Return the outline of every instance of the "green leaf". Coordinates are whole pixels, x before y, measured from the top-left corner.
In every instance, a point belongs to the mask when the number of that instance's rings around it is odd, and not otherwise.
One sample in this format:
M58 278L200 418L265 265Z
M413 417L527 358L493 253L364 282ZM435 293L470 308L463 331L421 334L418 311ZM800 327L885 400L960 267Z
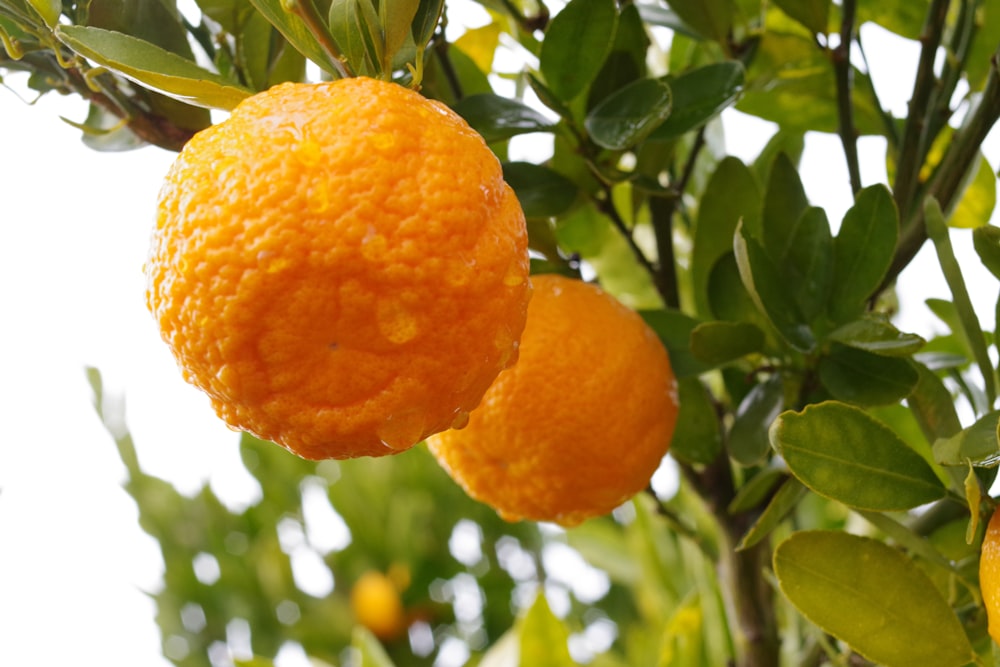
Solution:
M962 333L980 369L983 379L987 401L991 406L996 398L997 378L996 371L990 358L982 329L949 237L948 228L939 204L933 197L928 197L924 203L924 217L928 236L933 242L942 271L953 297L954 305L958 315Z
M760 183L768 183L770 179L770 173L774 163L779 155L784 154L796 166L800 163L804 148L804 133L800 131L789 130L779 127L778 131L770 138L750 167Z
M386 2L380 3L379 8L382 15L382 25L384 32L385 50L383 64L390 67L395 54L402 48L407 39L411 34L411 27L421 4L421 0L396 0L392 2Z
M328 14L328 25L331 35L348 63L357 74L375 77L382 75L385 56L385 42L378 16L375 12L370 0L332 0ZM309 2L313 0L299 0Z
M797 169L787 154L780 153L775 157L770 174L765 195L763 212L761 220L762 229L759 237L769 257L780 265L787 259L796 233L796 228L809 206L808 200Z
M685 463L706 465L714 461L722 448L718 414L710 394L697 377L683 377L678 380L678 395L679 411L670 447L671 456Z
M785 412L776 420L770 431L771 442L796 477L815 492L855 508L879 511L906 510L944 497L944 488L929 464L890 429L858 408L832 401L807 406L802 412Z
M708 365L717 366L739 359L749 354L761 351L765 342L765 334L760 328L750 322L736 322L715 321L699 324L691 333L690 349L694 357Z
M835 322L842 323L857 319L865 311L865 302L878 287L887 272L895 251L898 235L898 214L892 195L884 185L874 185L860 191L856 196L854 205L846 213L834 243L834 277L828 311Z
M669 0L668 5L684 23L692 28L702 36L726 44L732 25L732 20L736 13L734 3L730 0Z
M455 104L454 111L463 117L489 143L500 141L520 134L551 131L555 124L539 112L516 100L492 94L478 94L465 97Z
M996 205L997 191L997 178L988 160L980 153L978 163L971 175L971 179L966 187L952 213L949 222L950 226L960 228L975 229L988 223Z
M972 233L974 248L982 264L1000 281L1000 227L985 225L975 229Z
M774 570L783 593L802 614L826 632L843 641L864 657L885 667L959 667L975 660L973 650L959 620L930 578L915 563L900 552L876 540L835 531L801 531L794 534L778 546L774 555Z
M713 313L709 305L708 292L709 278L719 259L732 252L732 239L741 217L750 229L759 228L760 192L752 173L737 157L726 157L717 166L706 186L699 207L693 238L693 249L691 255L691 278L697 312L705 316L710 314L721 317L718 313Z
M569 633L567 627L551 612L543 592L539 592L533 604L521 621L519 630L520 638L520 664L541 667L575 667L575 663L570 656L568 646Z
M26 0L30 5L39 15L44 21L47 27L53 28L58 24L62 9L62 5L61 0Z
M692 354L690 346L692 331L700 324L697 320L677 310L661 310L643 310L639 311L644 320L657 334L669 352L672 369L677 378L693 377L711 369L710 365L703 363Z
M383 647L371 632L362 626L358 625L353 629L352 648L357 652L360 659L359 667L395 667L393 663Z
M283 35L290 45L327 72L336 75L338 68L328 53L319 43L301 18L293 12L287 10L283 3L288 0L250 0L251 4Z
M554 170L527 162L511 162L503 164L504 178L517 195L526 217L550 217L557 216L571 207L577 197L578 189L574 183Z
M745 74L742 64L737 61L725 61L704 66L684 73L676 77L664 77L673 92L673 111L668 119L650 136L650 140L670 140L702 126L735 102L743 90Z
M87 14L86 26L122 33L151 43L184 58L193 61L195 56L188 40L188 34L175 7L169 3L158 0L91 0Z
M647 138L671 113L671 90L667 84L656 79L640 79L611 94L590 111L583 123L592 140L600 146L612 150L623 150L631 147Z
M66 25L56 28L55 33L61 42L81 55L140 84L186 103L209 108L230 110L251 94L249 90L234 84L188 60L148 42L116 32L83 26ZM144 63L141 68L134 63Z
M907 399L907 403L927 439L932 442L941 438L949 438L961 430L961 424L956 411L953 398L941 379L922 364L917 363L913 365L918 373L918 383Z
M775 4L787 14L814 33L823 34L827 32L829 18L830 0L775 0Z
M420 0L419 5L411 25L413 39L416 45L421 48L428 43L436 29L444 8L445 0Z
M758 518L744 535L736 546L737 550L749 549L766 537L779 525L807 494L808 490L803 484L793 477L785 480Z
M835 133L839 128L838 103L833 70L826 50L817 48L813 37L800 34L790 34L767 30L756 45L754 57L748 67L746 91L735 107L741 111L776 123L786 131L815 131ZM856 130L863 135L884 133L884 124L872 92L868 75L854 68L852 74L855 82L852 97Z
M918 381L918 374L908 360L876 354L854 347L833 343L828 352L820 361L818 371L821 382L835 398L861 406L887 405L906 398L913 390Z
M757 307L767 318L787 342L800 351L809 351L815 347L815 339L793 297L789 292L794 287L787 284L782 278L778 270L759 242L747 234L741 225L734 238L734 249L740 276L747 291Z
M782 270L783 277L787 284L793 287L793 293L796 304L806 320L812 322L825 309L832 286L833 246L829 224L824 209L817 207L809 207L804 211L795 225L788 243L786 255L775 262Z
M907 357L913 354L926 344L925 340L918 335L901 332L886 319L873 315L867 315L859 319L846 323L829 334L828 339L850 347L881 355Z
M650 44L649 33L636 5L630 3L621 6L618 24L614 40L609 53L600 71L592 83L588 92L586 109L591 109L611 94L631 83L646 77L648 70L646 59Z
M618 18L616 6L614 0L572 0L549 22L539 57L539 66L548 88L561 101L568 102L582 92L594 79L600 70L611 48Z
M857 15L859 24L865 22L873 22L889 31L912 40L917 40L922 33L924 22L929 6L928 0L862 0L858 2ZM991 48L990 54L995 47L995 43Z
M1000 411L991 411L979 419L971 426L962 430L950 437L937 440L933 446L935 461L942 465L955 466L966 466L970 462L974 465L985 467L994 467L1000 464L1000 437L997 432L1000 425Z
M770 450L769 429L784 407L784 386L780 375L774 374L767 381L756 384L739 404L728 438L728 448L730 455L737 463L748 467L760 463Z

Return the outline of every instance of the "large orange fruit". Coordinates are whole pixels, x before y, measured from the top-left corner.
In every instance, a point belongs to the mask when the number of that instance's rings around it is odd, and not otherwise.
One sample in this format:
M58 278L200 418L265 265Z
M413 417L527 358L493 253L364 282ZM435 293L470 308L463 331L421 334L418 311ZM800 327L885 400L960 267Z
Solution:
M514 361L530 292L525 221L513 191L504 183L500 164L478 134L448 108L396 84L361 78L316 84L283 84L244 100L228 119L195 135L172 166L162 187L149 259L147 302L186 379L207 393L220 417L233 427L275 442L309 459L383 455L404 450L428 436L465 420L499 372Z

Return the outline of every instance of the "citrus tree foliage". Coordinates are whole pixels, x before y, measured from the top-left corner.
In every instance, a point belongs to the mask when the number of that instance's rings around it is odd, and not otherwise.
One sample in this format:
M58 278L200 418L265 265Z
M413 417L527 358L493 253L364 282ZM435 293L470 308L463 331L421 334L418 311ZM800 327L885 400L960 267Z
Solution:
M574 0L549 7L541 0L480 0L491 21L451 42L445 37L450 8L435 0L201 0L183 15L172 0L0 0L0 73L40 93L78 94L91 105L79 128L94 149L119 150L150 144L177 150L219 110L279 81L356 74L396 79L450 105L488 139L529 219L534 271L591 275L647 318L672 354L682 405L668 465L679 472L679 490L664 497L644 493L612 515L569 530L501 522L491 510L468 500L421 449L386 459L314 464L244 435L243 461L262 489L260 500L240 511L226 506L207 488L190 498L142 471L121 418L106 404L95 372L96 401L118 444L143 528L160 542L166 566L163 589L155 593L165 653L178 666L222 664L241 636L252 652L240 664L264 667L290 641L324 664L430 665L458 646L472 665L772 665L867 664L939 667L994 663L977 577L978 554L999 456L995 336L981 328L950 238L969 233L982 264L1000 279L1000 230L986 225L996 200L996 175L979 148L1000 114L1000 5L990 0ZM907 117L893 117L872 84L860 28L871 23L915 43L919 54ZM811 131L838 135L855 199L840 221L810 203L798 172L804 134ZM932 245L953 298L928 300L943 333L901 331L893 324L895 283L918 249ZM380 641L355 625L347 598L354 580L369 570L387 571L400 590L411 632ZM748 163L727 154L719 114L731 108L771 121L777 129L758 157ZM304 498L319 495L341 516L350 538L321 548L304 539ZM319 553L335 584L328 595L309 595L294 581L292 561L299 547ZM863 183L856 142L862 134L884 138L889 184ZM552 155L532 162L508 159L512 137L550 135ZM599 590L585 590L553 564L584 558ZM523 55L522 69L497 71L497 50ZM454 545L471 534L471 552Z

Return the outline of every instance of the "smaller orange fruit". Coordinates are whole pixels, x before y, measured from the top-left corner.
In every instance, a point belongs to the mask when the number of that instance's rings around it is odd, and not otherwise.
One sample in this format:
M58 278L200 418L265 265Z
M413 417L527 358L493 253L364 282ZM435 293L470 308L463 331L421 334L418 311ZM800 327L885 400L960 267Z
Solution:
M531 519L570 525L609 512L646 486L669 447L678 411L675 380L666 351L657 337L639 315L596 286L554 275L533 276L534 289L516 365L500 374L463 430L450 430L428 438L430 449L448 472L473 497L494 507L506 520Z
M351 608L358 623L364 626L380 639L386 641L398 638L406 628L405 614L399 592L391 579L383 573L373 570L365 573L356 581L350 595Z
M1000 508L993 515L988 525L981 550L979 572L980 587L984 604L988 618L988 632L995 642L1000 643Z

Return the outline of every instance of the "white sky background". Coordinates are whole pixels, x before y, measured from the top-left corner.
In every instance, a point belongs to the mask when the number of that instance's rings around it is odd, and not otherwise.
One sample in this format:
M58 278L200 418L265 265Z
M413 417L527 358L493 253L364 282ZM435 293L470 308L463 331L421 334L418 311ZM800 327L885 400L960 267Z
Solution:
M205 397L183 382L144 305L142 272L157 190L173 155L153 148L118 154L98 154L79 143L79 131L59 121L58 115L81 121L85 112L75 101L49 96L29 108L8 90L0 89L0 486L0 665L100 664L105 667L163 666L152 602L141 592L157 589L162 565L156 543L139 529L135 504L120 486L124 472L114 446L93 411L83 369L88 364L103 370L108 392L127 395L129 421L143 467L190 493L207 479L224 498L248 498L256 487L238 461L237 436L218 422ZM838 221L850 200L846 171L836 136L810 136L802 171L812 203L827 208L831 221ZM893 43L882 49L865 42L876 68L880 52L896 54L888 67L874 73L882 96L896 114L904 113L916 52L912 43ZM931 253L924 252L907 276L919 284L904 303L905 326L927 334L929 318L920 301L930 296L949 297ZM970 253L969 232L956 232L969 282L987 286L977 298L984 326L991 327L996 284ZM727 137L732 152L749 160L766 138L756 120L730 116ZM864 184L886 180L879 140L861 141ZM992 132L987 153L995 170L1000 162L1000 131Z

